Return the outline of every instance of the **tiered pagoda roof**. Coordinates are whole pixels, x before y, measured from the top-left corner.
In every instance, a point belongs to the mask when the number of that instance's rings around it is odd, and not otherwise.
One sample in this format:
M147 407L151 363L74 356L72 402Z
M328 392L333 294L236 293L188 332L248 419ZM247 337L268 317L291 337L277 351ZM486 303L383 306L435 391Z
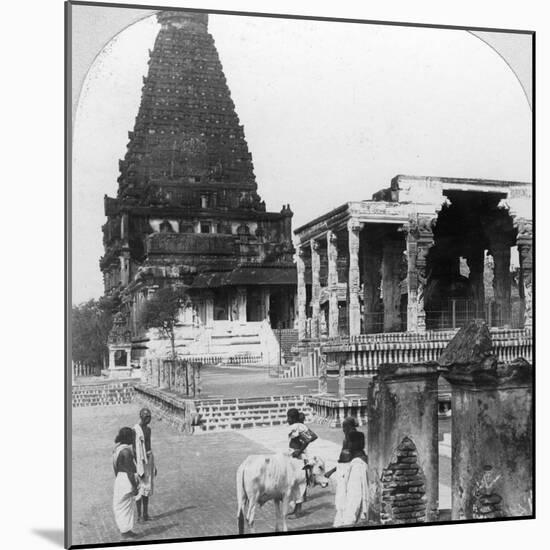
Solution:
M260 210L264 209L257 194L252 159L230 93L213 39L207 30L208 14L176 11L164 11L157 14L161 28L150 56L148 73L144 80L141 102L133 131L129 133L129 142L124 160L120 161L120 170L118 198L145 205L153 203L160 198L165 204L182 205L194 202L197 193L203 186L209 190L224 189L239 197L239 204L224 195L228 207L245 206Z

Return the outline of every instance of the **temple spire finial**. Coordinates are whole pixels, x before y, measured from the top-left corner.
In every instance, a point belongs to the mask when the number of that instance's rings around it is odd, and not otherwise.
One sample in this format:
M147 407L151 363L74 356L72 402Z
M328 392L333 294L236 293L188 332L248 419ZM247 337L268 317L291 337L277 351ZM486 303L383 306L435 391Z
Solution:
M157 13L157 20L164 28L171 26L180 29L192 30L200 32L206 32L208 24L208 14L200 12L166 10Z

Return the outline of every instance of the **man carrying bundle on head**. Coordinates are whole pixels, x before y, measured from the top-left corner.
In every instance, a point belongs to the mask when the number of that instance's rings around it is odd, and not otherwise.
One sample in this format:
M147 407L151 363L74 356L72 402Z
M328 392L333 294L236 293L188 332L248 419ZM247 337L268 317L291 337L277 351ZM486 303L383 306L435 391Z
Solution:
M289 441L289 454L294 458L304 460L304 467L306 471L306 482L299 496L296 500L294 511L292 512L297 518L301 513L301 509L305 493L309 479L307 449L308 445L317 439L317 435L304 424L305 416L296 409L292 408L287 411L287 422L292 427L288 435Z
M151 411L147 408L142 408L140 412L140 422L134 426L135 438L135 452L136 466L139 482L139 491L136 498L138 515L138 521L148 521L150 518L148 512L149 497L153 495L154 478L157 474L157 470L154 462L154 457L151 446L151 429L149 425L151 421Z

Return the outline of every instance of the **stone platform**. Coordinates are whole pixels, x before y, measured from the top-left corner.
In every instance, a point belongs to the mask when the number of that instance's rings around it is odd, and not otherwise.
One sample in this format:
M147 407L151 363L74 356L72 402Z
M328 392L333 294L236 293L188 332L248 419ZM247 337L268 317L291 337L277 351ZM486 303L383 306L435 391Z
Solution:
M289 408L296 408L305 413L307 421L311 421L311 410L303 395L285 395L260 397L211 399L191 399L145 384L138 384L136 388L136 401L155 410L159 417L180 431L197 434L240 429L280 426L286 423L286 413Z
M353 416L357 418L359 425L367 425L367 419L366 413L367 401L366 397L348 395L341 398L329 395L313 395L306 398L306 404L311 408L313 420L320 424L326 424L331 427L341 427L344 419L348 416Z

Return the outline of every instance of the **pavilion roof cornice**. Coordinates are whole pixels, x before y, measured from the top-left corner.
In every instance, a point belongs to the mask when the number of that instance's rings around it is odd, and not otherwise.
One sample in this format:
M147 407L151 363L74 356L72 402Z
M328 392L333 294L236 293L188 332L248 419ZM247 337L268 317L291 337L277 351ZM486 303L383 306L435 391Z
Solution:
M413 205L386 201L358 201L347 203L295 230L295 234L300 245L314 239L319 239L325 236L328 231L337 231L346 230L348 221L352 219L356 220L360 223L379 223L402 224L407 222L410 214L416 211Z
M392 188L402 181L413 181L434 183L443 185L444 188L458 186L471 186L481 190L482 187L494 188L527 187L532 187L532 182L526 182L507 180L480 179L478 178L464 178L442 177L429 176L407 175L399 174L392 179Z

